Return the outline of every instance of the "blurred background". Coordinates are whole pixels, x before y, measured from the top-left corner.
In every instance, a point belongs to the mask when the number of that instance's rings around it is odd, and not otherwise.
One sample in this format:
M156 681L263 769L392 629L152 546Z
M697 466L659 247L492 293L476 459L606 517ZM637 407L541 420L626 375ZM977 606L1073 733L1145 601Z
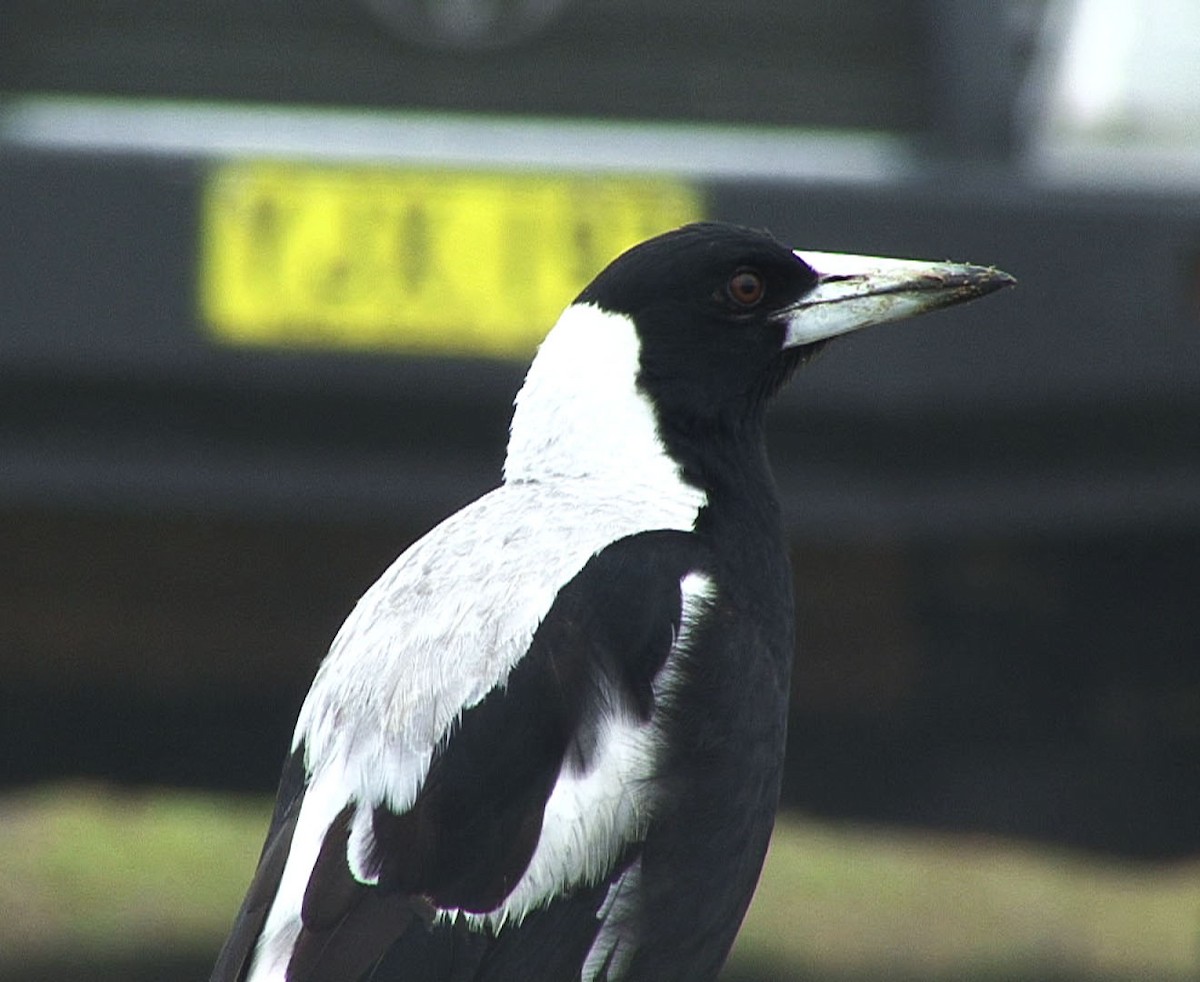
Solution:
M1019 277L1019 288L981 303L843 340L797 378L775 409L769 434L797 572L799 636L785 801L764 881L728 971L728 980L1176 980L1200 976L1200 14L1195 0L897 0L299 0L7 1L0 10L0 888L0 979L202 980L251 874L296 710L332 634L364 587L418 534L497 482L510 406L528 358L560 307L620 248L699 216L769 227L796 247L994 263Z

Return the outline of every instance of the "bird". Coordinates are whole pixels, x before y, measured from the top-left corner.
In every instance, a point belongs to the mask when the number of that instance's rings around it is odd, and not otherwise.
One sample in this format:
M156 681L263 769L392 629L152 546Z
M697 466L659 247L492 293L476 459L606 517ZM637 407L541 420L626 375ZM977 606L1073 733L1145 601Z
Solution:
M766 231L705 221L656 235L616 257L572 302L543 339L515 398L501 483L411 544L362 596L334 638L299 713L261 858L211 977L213 982L694 982L713 979L725 961L755 888L775 819L782 773L794 639L793 584L777 495L764 444L764 417L773 395L831 339L851 331L980 297L1016 281L993 267L793 250Z

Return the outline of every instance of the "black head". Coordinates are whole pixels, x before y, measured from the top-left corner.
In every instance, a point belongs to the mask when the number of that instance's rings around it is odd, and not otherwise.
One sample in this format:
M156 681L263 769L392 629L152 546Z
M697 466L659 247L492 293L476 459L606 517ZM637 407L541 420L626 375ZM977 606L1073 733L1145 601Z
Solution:
M610 312L627 315L635 325L641 345L638 385L652 399L664 423L737 423L754 420L791 371L822 343L786 348L788 312L818 284L818 274L769 233L721 223L692 224L653 238L620 255L576 299Z
M634 457L648 463L660 458L664 439L674 459L720 457L722 447L747 447L746 435L759 435L765 404L794 370L830 338L862 327L898 319L977 297L1014 282L1011 277L987 267L792 250L765 232L719 223L702 223L666 233L630 249L605 268L564 313L541 346L517 398L505 471L508 477L593 474L603 470L629 470Z

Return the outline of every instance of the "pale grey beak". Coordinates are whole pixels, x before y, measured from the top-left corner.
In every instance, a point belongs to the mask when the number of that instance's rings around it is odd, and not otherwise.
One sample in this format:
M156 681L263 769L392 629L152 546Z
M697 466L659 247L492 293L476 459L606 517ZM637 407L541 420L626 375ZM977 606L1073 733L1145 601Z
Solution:
M975 299L1016 282L1012 276L994 268L944 262L931 262L834 253L796 251L795 255L818 274L818 284L785 313L786 322L785 348L812 343L868 326L905 318L931 310Z

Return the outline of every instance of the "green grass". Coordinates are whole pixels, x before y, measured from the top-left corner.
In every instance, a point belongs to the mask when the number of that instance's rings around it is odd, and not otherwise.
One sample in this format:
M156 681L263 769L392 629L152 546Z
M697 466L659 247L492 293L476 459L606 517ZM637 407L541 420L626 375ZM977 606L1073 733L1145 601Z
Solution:
M762 883L731 962L730 978L840 980L899 979L935 982L972 979L1177 980L1200 978L1200 860L1159 865L1122 862L1004 840L822 823L791 818L779 824ZM85 964L215 950L232 918L256 861L270 809L267 800L180 793L135 793L82 785L60 785L0 797L0 978L12 978L11 965L70 961Z
M92 786L70 785L48 787L0 798L0 947L5 959L26 961L73 951L96 958L121 957L149 950L216 945L230 924L256 861L270 810L264 801L177 793L125 793Z
M982 837L794 821L779 823L760 886L735 951L734 962L773 968L777 977L952 980L979 979L1179 980L1200 978L1200 860L1162 865L1115 861L1062 850Z

